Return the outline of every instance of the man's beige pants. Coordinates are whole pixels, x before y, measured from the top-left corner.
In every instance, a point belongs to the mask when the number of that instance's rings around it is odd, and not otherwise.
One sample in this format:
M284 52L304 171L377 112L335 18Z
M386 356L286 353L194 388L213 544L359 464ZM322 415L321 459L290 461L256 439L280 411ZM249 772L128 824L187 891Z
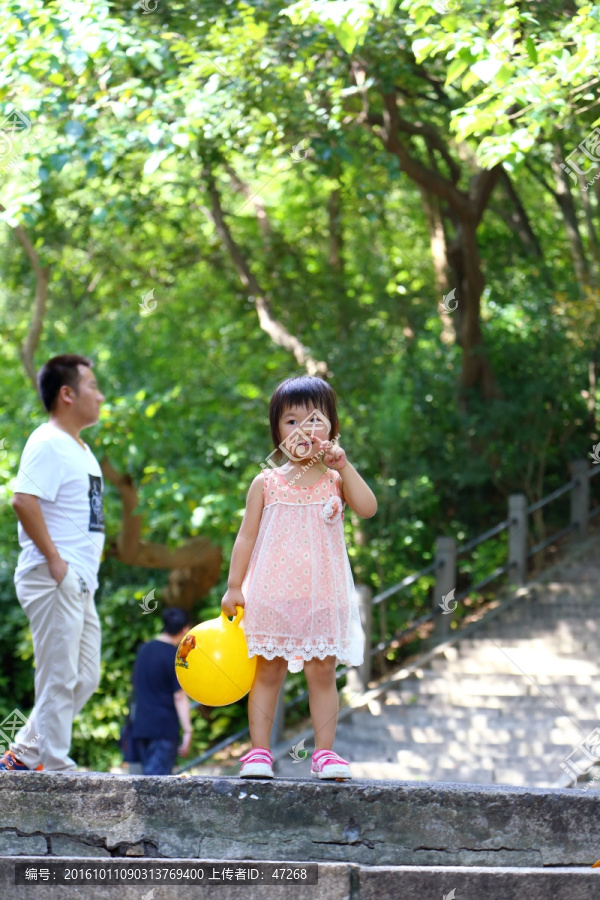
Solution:
M11 748L18 759L31 769L36 769L41 763L44 771L68 771L76 768L76 763L69 757L73 719L98 687L100 676L101 633L99 621L92 594L70 564L59 586L49 573L48 564L41 564L26 573L16 584L18 600L30 622L36 666L35 675L35 705L28 722L17 734Z

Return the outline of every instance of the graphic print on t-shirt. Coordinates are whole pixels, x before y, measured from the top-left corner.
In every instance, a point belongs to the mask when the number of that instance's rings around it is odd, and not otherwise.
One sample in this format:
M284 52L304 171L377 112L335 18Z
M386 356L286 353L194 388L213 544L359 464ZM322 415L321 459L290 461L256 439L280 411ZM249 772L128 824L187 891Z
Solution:
M100 476L93 475L88 473L90 482L90 489L88 493L90 504L90 510L89 531L98 532L104 532L105 530L102 494L102 480Z

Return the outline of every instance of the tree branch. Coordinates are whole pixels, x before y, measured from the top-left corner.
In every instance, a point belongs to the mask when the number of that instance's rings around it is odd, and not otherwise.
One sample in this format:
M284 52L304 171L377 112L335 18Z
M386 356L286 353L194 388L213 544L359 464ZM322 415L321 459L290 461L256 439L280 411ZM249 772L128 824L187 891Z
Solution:
M220 195L212 171L207 167L204 172L211 201L211 210L205 209L206 214L212 221L228 251L244 287L255 303L260 326L276 344L292 353L300 366L304 367L309 374L325 378L331 374L325 361L316 360L296 336L291 334L282 323L277 320L273 314L269 298L261 289L246 260L234 238L225 220Z
M501 164L498 164L491 169L482 169L472 178L470 195L474 205L475 221L476 227L480 222L494 188L502 174L503 168Z
M418 184L427 190L446 200L456 211L459 215L463 217L469 214L469 199L465 192L461 191L449 180L445 178L436 171L424 165L410 154L405 144L400 140L401 122L397 108L396 94L386 93L382 95L385 107L381 137L387 149L397 156L406 174Z
M46 309L50 268L41 265L40 260L28 236L22 226L18 225L12 228L29 259L35 275L36 283L32 319L28 333L20 351L22 361L36 393L38 393L37 376L34 361L35 351L38 345L43 326ZM6 212L5 207L0 203L0 212Z
M397 120L399 130L412 136L420 136L424 138L429 148L437 150L440 154L447 164L451 174L453 184L457 184L460 178L461 172L459 166L449 153L447 148L434 128L430 124L421 122L410 122L398 116ZM384 118L381 114L371 113L367 116L369 124L378 125L384 128Z

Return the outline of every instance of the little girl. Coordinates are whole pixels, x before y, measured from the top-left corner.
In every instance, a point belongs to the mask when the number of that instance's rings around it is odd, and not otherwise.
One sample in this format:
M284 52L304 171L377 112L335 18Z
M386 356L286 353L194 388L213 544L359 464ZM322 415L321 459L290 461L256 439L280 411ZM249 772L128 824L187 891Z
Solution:
M363 658L363 635L343 531L343 508L346 503L361 517L373 517L377 508L376 497L351 464L337 442L338 426L335 392L327 382L312 376L296 376L280 383L270 401L269 413L272 442L286 462L278 468L266 469L254 479L249 491L245 513L233 550L227 590L220 605L227 614L234 615L236 606L245 607L244 626L250 656L258 656L256 675L249 697L249 722L252 750L241 758L241 777L273 777L270 736L278 695L287 671L305 671L315 740L311 771L320 778L351 778L349 764L332 751L339 707L335 675L336 664L361 665Z

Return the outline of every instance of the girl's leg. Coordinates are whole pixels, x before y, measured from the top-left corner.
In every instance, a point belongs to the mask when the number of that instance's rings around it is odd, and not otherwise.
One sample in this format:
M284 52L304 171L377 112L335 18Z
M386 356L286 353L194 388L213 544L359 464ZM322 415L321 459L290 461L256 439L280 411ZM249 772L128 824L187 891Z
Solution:
M315 735L315 750L332 749L336 731L339 702L335 677L336 659L332 655L322 660L315 658L305 661L304 670L308 686L310 711Z
M253 748L260 748L269 749L271 734L279 691L286 675L288 664L285 659L277 657L270 661L258 655L256 674L249 696L248 712L250 733Z

